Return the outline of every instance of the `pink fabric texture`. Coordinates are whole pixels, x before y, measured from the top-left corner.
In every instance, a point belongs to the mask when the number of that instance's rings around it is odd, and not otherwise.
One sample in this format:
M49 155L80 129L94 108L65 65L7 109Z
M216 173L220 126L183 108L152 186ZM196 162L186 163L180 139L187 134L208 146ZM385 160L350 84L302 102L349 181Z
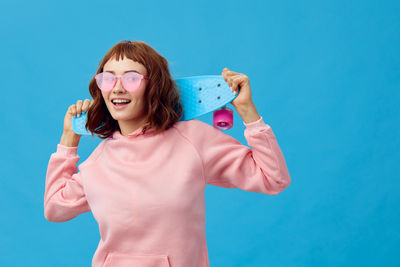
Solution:
M163 133L154 135L152 129L143 135L141 127L125 137L118 131L114 132L113 136L102 141L79 167L79 173L77 166L79 159L77 152L78 147L68 147L57 143L57 151L50 156L46 177L44 200L44 215L47 220L53 222L64 222L72 219L82 213L91 211L99 226L100 240L92 260L92 267L126 267L130 266L151 267L208 267L209 263L205 232L205 189L207 184L228 188L236 188L247 191L272 195L278 194L290 185L291 179L282 153L271 127L261 119L245 125L244 135L250 148L244 145L229 135L199 120L179 121Z

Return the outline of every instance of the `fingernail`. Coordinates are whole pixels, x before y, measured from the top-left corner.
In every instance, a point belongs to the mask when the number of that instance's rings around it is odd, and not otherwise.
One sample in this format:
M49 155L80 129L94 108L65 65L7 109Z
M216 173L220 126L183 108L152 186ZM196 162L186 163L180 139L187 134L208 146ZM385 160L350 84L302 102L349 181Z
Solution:
M78 118L80 115L80 113L78 113L77 116Z

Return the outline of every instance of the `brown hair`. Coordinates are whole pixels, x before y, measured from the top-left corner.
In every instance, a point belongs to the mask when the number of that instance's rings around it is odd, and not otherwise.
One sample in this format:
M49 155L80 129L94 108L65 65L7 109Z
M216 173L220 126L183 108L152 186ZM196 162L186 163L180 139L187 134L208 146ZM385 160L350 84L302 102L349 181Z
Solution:
M170 128L173 124L179 120L183 112L183 108L180 102L180 96L177 85L170 74L167 60L145 42L124 40L119 42L110 49L103 58L100 63L96 74L101 73L106 62L114 57L118 60L126 57L145 66L147 70L149 79L147 87L144 95L146 119L150 124L143 126L143 134L148 129L153 127L155 135ZM86 130L99 135L99 138L104 139L110 137L115 130L120 130L118 122L114 120L107 108L100 90L97 85L94 76L89 85L89 91L93 99L93 103L90 107L87 113L87 122L85 126Z

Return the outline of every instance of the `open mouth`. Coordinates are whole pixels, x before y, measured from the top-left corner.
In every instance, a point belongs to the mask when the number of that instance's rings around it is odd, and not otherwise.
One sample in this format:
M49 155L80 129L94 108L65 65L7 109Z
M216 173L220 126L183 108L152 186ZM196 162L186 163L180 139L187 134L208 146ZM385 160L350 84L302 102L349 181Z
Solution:
M131 101L132 100L122 100L116 99L118 100L113 100L111 101L114 107L117 108L122 108L128 105Z

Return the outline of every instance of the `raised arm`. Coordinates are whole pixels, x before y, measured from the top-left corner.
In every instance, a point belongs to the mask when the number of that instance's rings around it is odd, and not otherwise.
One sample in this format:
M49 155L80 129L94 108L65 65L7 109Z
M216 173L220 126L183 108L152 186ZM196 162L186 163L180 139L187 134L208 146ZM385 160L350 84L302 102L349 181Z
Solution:
M206 182L211 185L229 188L237 188L248 191L266 194L274 195L279 193L289 186L291 180L284 157L281 151L274 134L270 126L264 123L263 119L261 116L258 120L250 123L243 122L246 127L244 135L249 145L252 149L242 144L234 138L215 128L203 122L195 120L198 128L191 133L195 135L195 142L203 161L204 170Z
M82 213L90 211L90 208L87 202L82 183L82 177L80 173L77 173L77 167L76 165L79 160L79 156L77 154L78 147L73 147L57 144L57 151L51 155L48 165L45 184L44 207L44 216L48 221L57 222L64 222L72 219Z

